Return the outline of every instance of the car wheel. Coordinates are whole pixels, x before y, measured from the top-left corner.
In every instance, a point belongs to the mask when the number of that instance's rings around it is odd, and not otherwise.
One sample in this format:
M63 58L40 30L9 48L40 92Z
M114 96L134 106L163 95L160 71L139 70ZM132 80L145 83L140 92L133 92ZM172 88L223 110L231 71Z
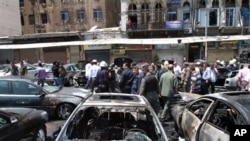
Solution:
M34 132L33 141L46 141L47 140L46 129L44 124L43 126L41 126Z
M74 106L70 104L64 103L66 104L62 104L57 107L57 117L64 120L68 118L70 116L74 109Z

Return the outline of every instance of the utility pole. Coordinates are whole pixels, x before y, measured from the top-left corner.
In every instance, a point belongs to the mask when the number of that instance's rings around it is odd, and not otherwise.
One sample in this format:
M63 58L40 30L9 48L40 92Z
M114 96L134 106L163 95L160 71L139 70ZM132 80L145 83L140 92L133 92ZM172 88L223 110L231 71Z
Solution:
M208 18L207 20L208 16L208 10L209 9L205 8L205 56L204 60L208 61L207 60L207 26Z

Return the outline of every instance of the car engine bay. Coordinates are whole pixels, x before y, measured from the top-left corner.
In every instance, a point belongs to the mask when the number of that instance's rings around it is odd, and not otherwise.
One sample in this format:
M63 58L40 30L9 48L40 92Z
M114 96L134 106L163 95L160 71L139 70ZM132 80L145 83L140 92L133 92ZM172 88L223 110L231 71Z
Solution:
M70 122L66 131L66 135L69 140L83 140L81 141L88 140L88 141L95 140L136 140L137 137L146 141L152 141L161 140L161 133L156 121L153 117L148 109L142 108L138 108L130 107L126 108L122 107L114 107L116 108L111 107L107 108L108 107L99 107L89 107L85 109L80 110L73 120Z

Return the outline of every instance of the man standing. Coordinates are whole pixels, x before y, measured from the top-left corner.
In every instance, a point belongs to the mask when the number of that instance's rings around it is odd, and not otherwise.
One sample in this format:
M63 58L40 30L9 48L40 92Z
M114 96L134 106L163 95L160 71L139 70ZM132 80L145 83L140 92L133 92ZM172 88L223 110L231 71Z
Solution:
M92 60L92 65L90 69L90 80L91 78L90 83L90 87L92 93L94 90L95 78L96 80L97 72L101 69L97 64L97 60L95 59Z
M160 116L160 120L163 121L169 120L171 117L171 102L173 98L174 94L176 94L178 89L178 80L176 76L173 71L173 66L174 65L170 64L168 66L168 71L163 74L162 75L160 79L159 85L160 89L160 95L164 104L164 107L162 112Z
M136 66L135 65L132 69L133 75L134 73L134 77L132 85L131 94L139 94L139 90L142 77L143 77L143 73L139 73L139 68Z
M20 64L19 72L21 77L25 77L27 73L27 68L23 61L21 61Z
M92 65L90 61L88 60L86 65L85 66L85 77L87 78L87 82L84 88L87 89L90 87L90 80L91 82L90 75L90 69Z
M37 74L36 72L35 76L38 76L38 80L37 85L40 85L42 88L44 85L44 84L46 77L46 72L44 68L43 67L42 63L39 63L38 65Z
M143 65L145 66L142 66L144 76L141 81L139 92L139 95L143 95L149 102L154 110L156 114L158 114L160 106L159 99L159 88L158 81L155 75L150 73L149 66L147 65Z
M101 61L100 64L100 69L97 73L94 85L95 86L98 88L97 91L97 92L101 93L99 92L109 92L109 83L108 74L109 76L107 68L108 66L106 62L105 61Z
M119 84L119 88L120 88L122 93L126 93L131 94L131 90L132 84L134 78L134 74L133 73L129 67L129 63L125 62L122 67L123 67L123 71L122 71L120 80Z

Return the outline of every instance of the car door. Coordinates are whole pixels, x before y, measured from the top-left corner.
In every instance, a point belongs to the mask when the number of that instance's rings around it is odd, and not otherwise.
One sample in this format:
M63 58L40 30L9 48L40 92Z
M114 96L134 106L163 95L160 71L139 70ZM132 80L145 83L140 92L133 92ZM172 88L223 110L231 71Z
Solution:
M11 81L12 94L11 95L11 106L20 107L25 107L40 108L41 106L41 102L43 98L43 96L39 93L41 92L41 88L33 84L26 81Z
M203 122L203 119L206 115L207 111L210 106L212 102L211 100L205 99L200 99L192 103L185 108L183 113L182 116L181 126L182 128L183 134L187 140L196 141L196 135L198 131L199 133L199 129Z
M37 72L37 68L36 67L29 64L26 64L27 70L27 78L33 80L37 79L35 76L35 75Z
M9 95L10 91L9 86L9 81L7 80L0 80L0 105L1 107L5 106L9 106L11 101L11 96Z
M209 140L213 141L214 140L225 141L229 141L230 139L230 127L234 125L239 125L246 124L246 123L242 115L234 108L228 103L224 101L219 101L214 104L213 109L210 110L211 114L208 115L210 115L205 121L204 119L204 124L201 126L198 139L200 141L205 141Z

